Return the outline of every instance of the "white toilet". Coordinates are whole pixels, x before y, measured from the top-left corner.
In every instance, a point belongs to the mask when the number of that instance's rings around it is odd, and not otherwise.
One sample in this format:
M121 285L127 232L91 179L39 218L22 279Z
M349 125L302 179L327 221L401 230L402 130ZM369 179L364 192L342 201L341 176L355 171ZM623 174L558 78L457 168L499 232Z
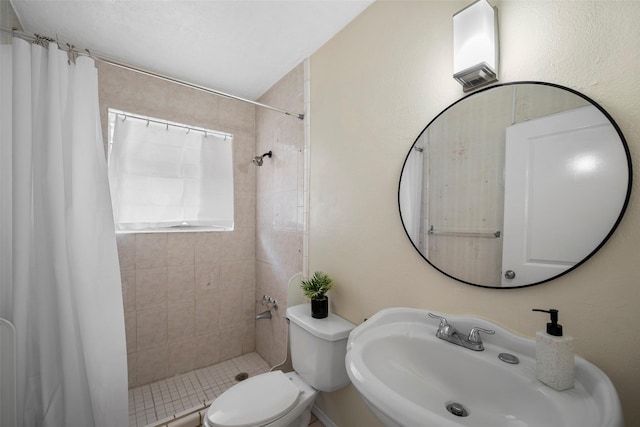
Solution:
M326 319L312 319L309 303L287 308L286 316L289 320L289 339L294 372L286 373L275 371L252 377L235 385L216 398L207 411L204 420L204 427L308 427L312 406L318 391L332 392L349 384L345 366L346 346L349 333L356 326L332 313Z

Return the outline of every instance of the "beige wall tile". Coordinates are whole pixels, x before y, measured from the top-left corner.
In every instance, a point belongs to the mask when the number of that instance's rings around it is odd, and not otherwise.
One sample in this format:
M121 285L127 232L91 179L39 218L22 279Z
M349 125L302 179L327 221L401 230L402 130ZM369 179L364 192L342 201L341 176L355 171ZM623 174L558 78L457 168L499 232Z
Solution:
M247 290L242 290L242 305L241 309L242 315L242 320L245 324L248 323L254 324L255 320L256 311L255 307L256 301L255 289L251 289Z
M168 338L169 344L178 340L195 336L195 303L193 299L179 302L170 302L168 306Z
M145 269L157 267L167 267L167 233L149 233L147 234L136 234L136 269Z
M255 226L248 228L235 230L224 235L223 242L219 254L220 260L225 261L250 260L255 260Z
M220 355L221 353L221 348L227 344L220 341L220 330L215 330L215 331L204 334L198 337L197 342L196 368L202 367L217 363L223 360Z
M242 353L245 354L250 352L254 352L256 347L255 334L255 319L252 312L249 320L244 323L244 329L243 327L241 346L242 344Z
M167 267L162 268L136 269L136 310L145 309L150 306L166 305L167 301Z
M167 292L169 304L172 302L183 301L190 301L193 303L195 295L195 265L190 265L188 266L180 266L168 267L167 276Z
M298 153L299 149L295 145L292 147L287 147L283 154L282 179L282 191L296 191L298 188L298 176L299 172L298 165Z
M201 264L214 263L218 261L220 256L220 248L226 235L230 232L208 232L204 233L198 233L194 245L194 264Z
M196 299L204 298L210 298L216 295L219 285L220 279L219 266L216 264L197 264L195 267L195 285Z
M161 345L166 345L168 336L167 323L168 316L167 312L166 305L152 306L146 309L137 311L136 325L137 337L137 350L139 351Z
M222 285L218 292L220 303L220 311L219 317L220 327L223 328L235 326L242 322L243 318L242 301L242 288L236 286L231 283L227 283Z
M255 192L246 192L236 191L235 198L235 208L234 217L235 227L250 228L255 226L256 197Z
M136 358L137 368L136 372L137 382L140 385L159 380L167 377L168 369L168 349L165 343L165 345L154 347L137 352Z
M172 103L180 107L171 112L176 122L193 124L200 123L215 123L217 126L209 126L216 130L223 130L224 124L218 120L219 97L200 91L176 85L171 85L168 89L168 96Z
M136 309L136 273L134 269L130 271L121 271L121 282L123 299L124 311L127 312Z
M127 353L127 360L128 378L129 388L135 387L138 385L137 380L136 372L137 368L137 355L135 352Z
M220 264L220 283L226 285L232 286L244 290L253 290L255 287L255 262L251 260L246 260L244 261L228 261Z
M169 358L168 375L170 376L191 371L196 368L196 364L198 347L198 339L195 337L189 337L169 343Z
M256 320L255 335L255 342L256 350L269 365L274 365L280 362L276 356L277 348L275 348L275 344L273 339L274 335L274 324L268 320Z
M275 250L280 256L280 268L293 272L300 271L303 253L303 236L301 232L285 231L283 232L277 232L277 240L275 246ZM288 282L290 276L286 278Z
M192 233L183 232L179 233L167 233L167 266L177 266L194 265L195 247L198 233Z
M234 133L240 131L251 133L255 131L255 107L249 104L238 102L228 98L218 98L219 106L219 119L221 123L230 123L230 131Z
M242 355L243 326L242 324L229 327L225 327L220 330L220 343L221 343L219 356L221 360L225 360Z
M195 330L196 336L198 336L210 334L215 331L219 331L220 323L220 301L219 296L215 295L196 299L195 308L196 312L195 317Z
M133 353L137 351L137 311L125 311L125 323L126 345L128 354Z
M251 161L255 156L264 152L257 153L255 146L255 134L234 134L234 189L238 192L244 192L255 193L255 188L256 184L255 180L257 168Z
M297 189L284 191L282 193L282 209L280 213L281 217L281 229L288 231L297 231L299 227L298 226L298 193Z

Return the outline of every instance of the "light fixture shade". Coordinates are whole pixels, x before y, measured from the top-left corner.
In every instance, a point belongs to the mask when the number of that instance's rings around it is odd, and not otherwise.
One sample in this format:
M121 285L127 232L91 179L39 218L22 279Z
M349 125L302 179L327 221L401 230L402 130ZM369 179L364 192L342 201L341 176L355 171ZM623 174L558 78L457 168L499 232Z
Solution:
M498 62L498 47L497 10L486 0L479 0L457 13L453 17L454 37L454 78L462 84L464 91L470 90L497 80Z

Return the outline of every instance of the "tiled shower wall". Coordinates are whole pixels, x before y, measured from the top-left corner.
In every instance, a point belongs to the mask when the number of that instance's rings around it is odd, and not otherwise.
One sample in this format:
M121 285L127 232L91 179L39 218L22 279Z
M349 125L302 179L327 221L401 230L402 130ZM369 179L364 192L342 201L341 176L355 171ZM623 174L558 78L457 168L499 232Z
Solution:
M255 155L255 107L249 104L197 91L108 65L99 63L100 111L106 145L107 108L111 108L232 133L234 137L235 230L230 232L119 234L117 240L121 267L129 372L129 387L134 387L231 358L255 350L255 240L256 232L255 209L256 168L250 161Z
M287 305L287 282L295 274L303 270L304 196L304 121L292 116L288 116L265 109L257 109L256 114L256 144L258 154L273 151L272 159L266 158L262 167L256 168L257 175L256 214L257 225L256 248L256 294L258 298L265 294L279 300L279 309L271 320L257 320L256 325L256 351L271 365L279 364L286 357L287 343L286 339L287 325L284 316ZM299 64L260 98L260 102L298 113L303 113L305 108L304 91L304 64ZM256 310L261 311L266 308L257 303Z

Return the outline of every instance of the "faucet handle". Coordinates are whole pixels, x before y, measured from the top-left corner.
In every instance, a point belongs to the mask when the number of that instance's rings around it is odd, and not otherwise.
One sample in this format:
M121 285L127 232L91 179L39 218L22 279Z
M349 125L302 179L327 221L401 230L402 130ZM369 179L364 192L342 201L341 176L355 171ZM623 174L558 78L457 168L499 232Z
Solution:
M473 327L470 331L468 337L468 341L475 344L480 344L483 342L482 341L479 334L480 332L485 333L491 335L495 334L495 330L490 330L478 327Z
M435 318L441 320L436 334L437 337L443 337L452 335L455 330L448 322L446 318L441 316L436 315L430 312L428 312L429 317Z
M436 315L430 312L428 313L429 317L439 319L440 321L440 328L445 328L443 327L449 326L447 319L444 317Z

